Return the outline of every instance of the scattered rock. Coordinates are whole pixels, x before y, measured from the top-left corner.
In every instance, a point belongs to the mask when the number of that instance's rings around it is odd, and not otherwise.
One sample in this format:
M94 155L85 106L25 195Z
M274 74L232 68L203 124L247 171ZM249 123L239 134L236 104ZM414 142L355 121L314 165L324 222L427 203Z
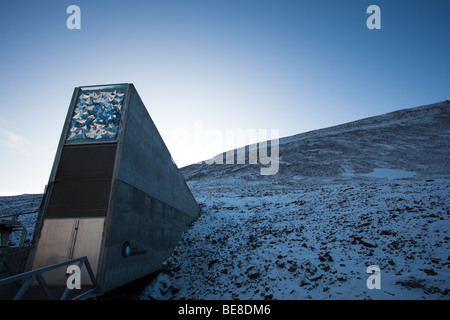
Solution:
M248 275L248 276L250 279L254 280L260 277L260 273L256 271L252 271L254 272L250 272Z
M323 262L327 261L332 262L334 261L329 253L329 252L324 253L326 254L320 255L319 254L319 259L322 263Z
M330 266L325 264L321 267L321 270L325 271L329 271L330 270Z
M387 230L382 230L380 233L380 235L390 235L394 236L398 233L396 232L395 232Z
M424 272L428 275L434 275L438 274L434 271L435 270L431 268L429 269L423 269Z
M428 294L433 294L440 293L441 291L440 289L434 286L429 286L431 287L428 287L423 291Z
M367 247L372 248L376 248L377 246L377 245L374 241L366 239L361 238L360 237L359 242L362 244Z
M174 295L178 293L180 290L180 288L176 287L170 286L171 293Z
M289 272L293 272L297 270L297 264L295 263L293 263L288 269Z
M160 287L159 289L162 295L166 295L168 291L168 288L166 288Z
M323 276L324 275L320 275L313 278L310 278L311 281L316 281L322 278Z
M301 279L300 286L302 287L310 284L311 283L303 279L302 281Z
M212 259L208 264L208 268L210 268L216 263L220 261L216 259Z
M285 262L278 260L277 259L276 263L278 267L283 268L284 268L285 264Z
M366 223L361 224L357 226L357 228L364 227L370 225L370 222L366 222Z

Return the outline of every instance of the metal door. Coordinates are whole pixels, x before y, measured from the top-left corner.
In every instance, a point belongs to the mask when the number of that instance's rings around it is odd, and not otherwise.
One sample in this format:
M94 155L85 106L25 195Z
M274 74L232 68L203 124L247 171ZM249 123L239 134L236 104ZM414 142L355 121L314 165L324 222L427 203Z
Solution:
M34 257L32 269L35 269L83 256L87 256L94 273L97 277L97 272L100 256L104 225L105 218L90 218L74 219L68 218L66 219L47 219L44 221L40 237ZM66 268L61 268L45 274L45 280L49 285L58 286L65 286L67 279ZM82 270L81 277L81 284L90 284L90 280L86 270Z

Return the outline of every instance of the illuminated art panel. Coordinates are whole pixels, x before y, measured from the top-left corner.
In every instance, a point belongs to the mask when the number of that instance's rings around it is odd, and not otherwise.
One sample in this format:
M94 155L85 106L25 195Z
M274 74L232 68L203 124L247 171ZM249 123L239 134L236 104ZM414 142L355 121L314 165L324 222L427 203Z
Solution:
M118 137L120 121L123 115L123 109L125 93L124 88L118 87L106 88L82 91L79 95L71 118L71 122L66 142L73 142L96 141L113 140Z

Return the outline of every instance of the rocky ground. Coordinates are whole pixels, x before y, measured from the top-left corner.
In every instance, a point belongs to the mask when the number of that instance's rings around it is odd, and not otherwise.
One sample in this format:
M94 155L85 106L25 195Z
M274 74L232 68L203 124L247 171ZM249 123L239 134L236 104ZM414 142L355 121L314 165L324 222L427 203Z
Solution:
M20 222L23 227L24 225L26 234L24 243L25 245L29 244L33 237L35 227L38 214L38 210L42 199L42 194L24 194L26 195L0 197L0 219L9 220L15 220ZM12 232L8 246L18 246L20 237L22 236L22 231Z
M450 182L446 179L401 179L365 178L345 178L326 181L310 179L297 181L292 184L273 184L269 190L246 184L245 188L238 189L239 181L231 182L224 188L216 189L213 184L198 190L197 198L203 207L203 213L184 235L173 255L167 262L167 268L143 290L140 299L448 299L450 286L450 260L448 192ZM377 265L381 271L381 289L367 289L366 282L370 275L366 271L369 265Z
M194 195L203 208L202 215L187 230L166 267L140 294L140 299L448 299L450 286L449 202L450 188L450 121L449 100L440 103L403 110L334 127L304 133L279 140L279 172L272 176L260 176L259 165L192 165L181 169ZM367 268L373 264L379 267L381 289L369 289Z
M450 101L404 110L333 127L279 139L279 172L271 176L260 176L260 165L240 164L194 164L181 170L193 194L202 208L202 214L187 228L172 255L166 262L162 271L96 298L101 299L297 299L449 299L450 277L449 209L450 181ZM40 194L0 198L1 213L30 212L38 208ZM380 289L371 289L366 285L369 278L368 267L374 265L379 268ZM33 230L36 213L19 216L29 230Z

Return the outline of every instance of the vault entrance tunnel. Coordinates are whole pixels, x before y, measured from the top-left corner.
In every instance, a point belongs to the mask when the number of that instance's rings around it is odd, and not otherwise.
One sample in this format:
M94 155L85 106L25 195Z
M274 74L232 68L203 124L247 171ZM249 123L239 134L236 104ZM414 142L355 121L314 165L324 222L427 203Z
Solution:
M98 292L105 292L161 269L162 264L172 253L186 226L198 216L200 209L171 156L133 84L112 85L79 87L75 88L61 136L49 180L44 203L41 210L42 223L39 227L37 245L31 260L31 270L86 255L97 279ZM46 276L46 282L52 286L64 286L67 280L66 270L54 270ZM89 275L81 273L81 283L90 282Z

